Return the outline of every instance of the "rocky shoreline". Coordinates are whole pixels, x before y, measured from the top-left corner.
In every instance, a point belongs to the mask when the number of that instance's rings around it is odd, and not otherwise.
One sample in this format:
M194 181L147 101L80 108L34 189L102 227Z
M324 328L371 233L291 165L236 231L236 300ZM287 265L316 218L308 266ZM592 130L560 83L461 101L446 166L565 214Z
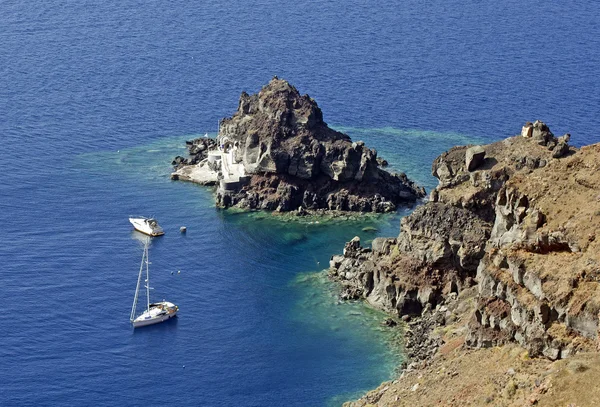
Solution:
M490 145L455 147L434 160L431 173L440 181L427 202L402 220L399 237L374 239L371 248L363 248L358 237L347 243L342 254L333 256L330 263L330 277L342 284L342 299L364 299L370 304L408 322L405 347L410 360L401 378L348 405L481 405L493 402L501 405L548 404L549 382L538 377L542 365L561 366L561 359L586 357L600 359L596 351L600 305L600 257L596 235L600 225L600 144L576 149L568 145L570 136L555 137L543 122L526 123L519 135ZM528 371L528 376L519 382L505 372L478 367L478 352L503 366L497 354L489 354L488 349L512 349L506 359ZM427 372L452 364L462 366L445 379L447 388L438 388L435 380L422 377ZM483 380L493 377L497 382L483 399L475 389L466 389L477 376ZM513 358L517 354L527 356L527 362ZM399 397L399 390L410 392Z
M425 196L425 190L414 183L403 173L392 173L382 169L387 163L361 141L352 142L349 136L329 128L323 120L323 114L314 100L307 95L302 95L290 83L275 77L255 95L241 94L237 112L231 117L221 120L217 140L199 139L188 142L189 158L176 157L173 162L175 169L171 179L195 182L205 185L217 184L216 205L223 208L233 207L283 212L296 211L316 211L369 212L381 213L395 211L399 205L410 205Z

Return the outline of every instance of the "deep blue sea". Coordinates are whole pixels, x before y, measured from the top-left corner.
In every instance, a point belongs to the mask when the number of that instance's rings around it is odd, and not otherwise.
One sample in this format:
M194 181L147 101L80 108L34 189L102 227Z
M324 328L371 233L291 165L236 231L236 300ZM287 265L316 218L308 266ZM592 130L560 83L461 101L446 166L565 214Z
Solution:
M600 141L600 8L596 1L367 1L209 0L201 2L152 0L88 1L0 1L0 9L0 296L6 306L0 316L0 405L97 406L336 406L392 378L401 359L401 332L379 326L384 316L358 303L340 303L324 272L331 254L341 252L344 242L359 234L366 243L376 236L397 235L403 210L394 215L357 221L287 222L263 213L245 214L215 210L210 189L169 180L171 158L185 151L184 140L216 131L218 119L234 113L241 91L256 92L276 74L317 100L328 123L377 149L391 164L430 189L436 184L430 173L431 160L454 144L491 142L519 132L524 121L542 119L558 136L569 131L576 146ZM157 216L167 234L152 241L150 252L153 299L165 298L180 305L180 316L167 323L133 331L128 319L143 247L126 219L133 215ZM178 232L183 224L189 229L185 236Z

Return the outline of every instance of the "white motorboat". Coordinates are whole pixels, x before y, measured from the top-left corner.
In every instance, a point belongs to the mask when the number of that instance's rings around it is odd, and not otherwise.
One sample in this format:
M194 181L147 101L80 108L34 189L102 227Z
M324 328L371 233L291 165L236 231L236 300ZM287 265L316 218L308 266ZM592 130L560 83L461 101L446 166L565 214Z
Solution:
M149 269L148 250L148 241L146 241L145 245L136 288L133 305L131 311L130 320L134 328L146 326L159 323L167 320L176 316L179 309L178 306L170 302L164 300L160 302L150 303ZM136 317L136 310L142 278L145 266L146 276L145 282L146 294L146 303L147 307L143 313Z
M157 220L153 218L138 217L140 218L129 218L130 223L133 225L136 230L142 233L146 234L150 236L159 236L164 234L163 230L158 224Z

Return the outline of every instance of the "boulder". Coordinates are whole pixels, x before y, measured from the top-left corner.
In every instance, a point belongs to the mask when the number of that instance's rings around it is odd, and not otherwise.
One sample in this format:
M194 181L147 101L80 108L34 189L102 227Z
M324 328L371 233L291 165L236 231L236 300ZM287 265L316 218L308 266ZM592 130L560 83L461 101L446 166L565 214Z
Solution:
M479 167L484 161L486 153L482 146L475 146L467 149L465 155L465 164L468 171L473 171Z
M382 325L385 326L389 327L393 327L397 326L397 322L394 319L390 318L386 318L383 322L382 320Z
M188 150L188 156L187 158L180 156L175 157L171 164L173 165L175 170L178 170L186 166L196 165L208 157L210 151L215 150L217 146L216 140L205 136L205 137L195 139L186 141L186 147Z
M521 133L522 136L527 138L531 138L533 133L533 125L531 122L527 122L522 128Z
M548 126L542 121L536 120L533 124L532 139L540 145L546 146L550 142L555 141L555 138L553 134L550 130Z
M569 147L567 143L562 141L560 141L553 150L552 158L559 158L565 156L569 151Z

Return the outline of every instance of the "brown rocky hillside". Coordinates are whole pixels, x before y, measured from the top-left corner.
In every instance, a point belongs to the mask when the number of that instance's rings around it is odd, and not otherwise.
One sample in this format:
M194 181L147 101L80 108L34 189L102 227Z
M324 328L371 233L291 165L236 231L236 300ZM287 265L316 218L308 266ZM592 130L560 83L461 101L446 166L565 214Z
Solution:
M406 344L410 360L402 378L386 385L351 405L503 405L596 405L600 391L591 385L600 357L596 352L600 303L600 255L597 236L600 230L600 143L578 149L568 146L569 136L555 137L543 122L527 123L520 135L485 146L455 147L435 160L431 171L440 180L429 201L403 220L398 238L376 239L371 248L362 248L356 239L346 245L343 255L332 257L330 274L343 284L343 298L361 298L409 322Z

